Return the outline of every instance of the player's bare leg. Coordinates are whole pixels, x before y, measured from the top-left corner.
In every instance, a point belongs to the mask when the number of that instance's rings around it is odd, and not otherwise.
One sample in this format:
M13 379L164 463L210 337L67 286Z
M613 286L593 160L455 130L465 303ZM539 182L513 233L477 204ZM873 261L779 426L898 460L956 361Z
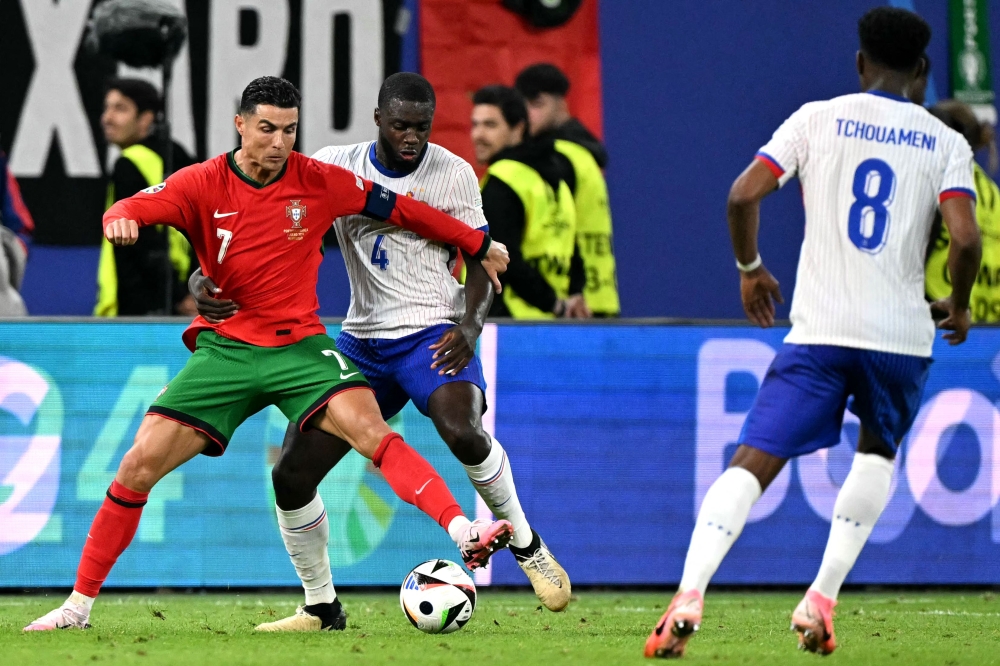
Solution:
M792 615L792 630L798 634L800 649L823 654L830 654L836 647L833 623L834 611L841 586L852 568L889 499L894 468L894 451L862 424L860 431L858 450L850 471L842 486L835 503L829 538L817 577Z
M710 580L742 530L753 505L782 469L787 461L749 446L740 445L726 471L712 484L701 505L687 554L679 591L647 640L645 648L645 657L671 658L682 656L687 643L700 626L704 594Z
M102 585L120 555L127 548L135 534L148 493L166 474L200 453L209 443L208 437L185 425L154 415L146 415L135 438L132 448L125 454L103 504L93 522L85 543L73 592L63 605L25 627L25 632L66 628L84 628L88 626L90 611Z
M431 395L428 401L428 412L439 434L464 467L478 493L495 516L510 521L514 529L514 536L509 547L516 560L529 579L538 598L547 609L558 612L565 609L571 599L571 585L569 577L536 532L530 527L518 498L509 460L500 443L483 430L481 416L484 410L484 397L481 389L471 382L457 381L440 385Z
M462 553L463 560L470 570L486 565L494 552L507 546L513 534L513 528L507 520L493 522L482 520L468 521L444 481L427 461L408 445L384 422L372 391L365 389L343 391L335 395L324 409L313 418L312 426L341 438L373 463L382 473L387 482L400 499L419 508L446 529Z

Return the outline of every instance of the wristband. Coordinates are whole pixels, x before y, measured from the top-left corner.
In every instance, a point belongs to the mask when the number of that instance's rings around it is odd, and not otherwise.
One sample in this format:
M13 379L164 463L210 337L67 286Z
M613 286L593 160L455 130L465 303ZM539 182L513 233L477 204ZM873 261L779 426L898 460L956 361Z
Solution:
M753 261L748 264L743 264L737 258L736 265L739 270L744 273L748 273L754 271L762 265L762 259L759 252L757 256Z

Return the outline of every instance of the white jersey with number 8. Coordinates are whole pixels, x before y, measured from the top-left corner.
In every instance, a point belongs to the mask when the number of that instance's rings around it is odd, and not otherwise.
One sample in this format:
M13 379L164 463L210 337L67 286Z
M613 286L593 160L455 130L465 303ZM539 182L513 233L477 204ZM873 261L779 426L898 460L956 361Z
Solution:
M334 226L351 283L351 302L342 330L358 338L396 339L439 324L457 323L465 313L464 289L451 275L456 250L420 237L397 226L357 215L338 219ZM410 173L396 173L381 165L375 157L375 142L344 146L329 146L318 151L312 158L345 168L364 178L383 185L400 196L411 196L478 229L487 227L477 178L473 169L466 161L440 146L429 142L418 168Z
M878 92L847 95L804 105L784 122L756 156L784 183L797 174L801 181L806 221L791 311L792 328L785 340L789 343L834 345L926 357L930 356L936 330L924 294L924 259L938 202L954 196L975 197L972 170L973 153L965 139L922 108L901 97Z

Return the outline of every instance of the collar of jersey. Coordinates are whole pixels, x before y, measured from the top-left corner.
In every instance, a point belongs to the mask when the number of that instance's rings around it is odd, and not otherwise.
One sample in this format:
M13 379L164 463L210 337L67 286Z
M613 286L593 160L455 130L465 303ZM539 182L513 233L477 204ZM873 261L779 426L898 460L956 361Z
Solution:
M872 89L865 92L869 94L897 101L908 103L912 103L910 100L902 96L876 89Z
M232 171L243 181L256 189L260 189L278 182L284 175L287 169L288 161L286 161L279 173L273 180L265 184L259 182L246 175L238 165L235 160L235 154L239 148L227 153L227 163Z
M410 175L417 169L422 161L423 154L421 155L416 168L412 171L395 171L390 169L379 162L376 155L376 144L374 141L370 147L368 156L371 163L381 174L391 178L401 178Z

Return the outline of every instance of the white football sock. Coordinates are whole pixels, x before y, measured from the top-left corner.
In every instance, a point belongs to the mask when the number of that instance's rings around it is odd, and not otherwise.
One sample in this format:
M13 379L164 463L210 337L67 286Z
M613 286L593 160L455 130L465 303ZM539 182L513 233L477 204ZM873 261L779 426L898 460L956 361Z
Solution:
M760 483L752 473L742 467L730 467L712 484L702 503L692 535L686 558L680 588L681 592L696 589L703 595L710 580L744 527L750 510L762 493Z
M838 495L835 503L828 542L818 574L810 588L835 601L846 577L852 568L888 501L894 462L876 454L856 453L851 469Z
M450 536L457 545L461 547L463 538L465 535L465 530L471 521L463 515L459 515L452 519L449 524L447 530Z
M318 492L314 499L307 505L299 509L286 511L275 505L280 532L287 551L305 591L306 605L325 603L332 603L336 598L336 592L333 584L328 549L328 544L330 528L325 508Z
M88 613L92 610L93 605L95 601L95 598L84 595L74 590L69 597L67 601L81 607L85 608Z
M498 441L491 437L492 444L490 452L483 462L477 465L464 465L465 469L475 488L487 506L497 518L508 520L514 528L514 534L511 543L514 547L524 548L531 544L532 532L518 498L510 465L506 453Z

